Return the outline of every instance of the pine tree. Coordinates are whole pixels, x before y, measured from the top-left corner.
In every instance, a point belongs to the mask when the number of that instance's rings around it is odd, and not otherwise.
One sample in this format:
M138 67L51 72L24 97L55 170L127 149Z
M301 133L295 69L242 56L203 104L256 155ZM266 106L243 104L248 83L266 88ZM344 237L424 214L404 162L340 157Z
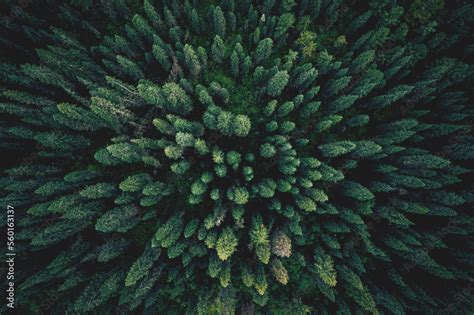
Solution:
M217 254L220 260L224 261L231 257L234 252L235 251L238 244L238 240L231 228L227 228L222 231L222 232L217 240L216 247Z
M187 65L193 77L197 77L199 75L201 68L198 58L192 47L190 45L186 44L184 47L184 51L185 59Z
M119 187L122 191L127 192L134 192L142 190L146 184L150 183L153 179L146 173L141 173L133 175L132 175L128 177L123 181L120 183Z
M278 71L269 81L267 87L267 93L271 96L279 96L287 84L289 79L289 76L287 71Z
M303 56L306 58L314 58L317 47L316 39L316 35L314 32L308 31L302 31L295 43L301 47L301 51Z
M315 257L314 267L316 272L321 280L326 284L331 287L336 286L337 282L337 276L336 272L334 268L333 261L330 256L325 254L322 252L316 254Z
M352 151L356 148L355 144L349 141L344 141L340 142L337 142L326 144L319 146L319 148L324 156L327 157L336 157L340 155L345 154Z
M262 295L265 294L266 291L268 287L268 284L263 267L262 265L259 265L257 271L256 275L255 280L254 286L258 294Z
M98 231L106 233L115 232L125 232L134 227L138 223L139 219L137 216L138 212L136 207L130 206L122 206L110 210L100 217L97 221L95 228Z
M269 58L271 54L273 45L273 42L271 38L265 38L260 41L257 46L255 52L255 57L254 57L256 65L261 64L261 63Z
M226 26L226 20L224 14L222 10L219 6L216 6L213 11L213 24L214 32L219 36L223 38L225 36Z
M255 248L255 252L260 261L265 264L268 264L271 256L269 236L269 231L262 222L262 218L258 216L254 216L252 222L252 228L250 232L250 238L251 246Z
M366 188L357 182L347 181L344 183L344 193L348 196L357 200L363 201L373 199L374 195Z
M230 56L230 70L233 77L238 77L239 71L239 58L237 52L234 50L232 54Z
M236 135L240 137L244 137L248 135L250 131L251 127L251 122L249 118L245 115L236 115L233 120L233 128L235 135Z
M214 62L220 63L223 61L225 54L226 47L223 41L219 35L215 35L213 43L211 49L211 55Z
M162 251L158 248L151 248L148 245L142 254L134 263L131 267L127 274L125 281L125 286L132 286L141 279L149 273L154 261L158 259Z
M271 271L276 280L282 284L286 285L288 282L288 272L281 261L278 259L274 259L272 262Z
M148 82L139 84L138 89L140 94L146 102L148 102L159 107L164 108L174 113L181 114L186 114L192 110L191 100L182 87L175 83L168 83L164 84L161 88L150 83Z

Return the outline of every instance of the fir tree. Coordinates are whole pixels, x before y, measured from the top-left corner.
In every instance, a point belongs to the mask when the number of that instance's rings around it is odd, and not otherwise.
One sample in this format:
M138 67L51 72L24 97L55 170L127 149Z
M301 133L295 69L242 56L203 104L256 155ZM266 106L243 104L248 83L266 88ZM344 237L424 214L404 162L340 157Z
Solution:
M214 62L220 63L222 62L225 54L225 49L226 49L225 45L223 41L219 35L215 35L213 43L211 49L211 55Z
M226 26L226 22L223 11L222 10L219 6L216 6L213 11L213 27L215 32L218 36L223 37L225 36Z
M231 257L234 251L235 251L238 244L238 240L235 235L233 231L229 228L225 228L222 232L217 240L216 247L217 254L219 258L220 259L224 261Z

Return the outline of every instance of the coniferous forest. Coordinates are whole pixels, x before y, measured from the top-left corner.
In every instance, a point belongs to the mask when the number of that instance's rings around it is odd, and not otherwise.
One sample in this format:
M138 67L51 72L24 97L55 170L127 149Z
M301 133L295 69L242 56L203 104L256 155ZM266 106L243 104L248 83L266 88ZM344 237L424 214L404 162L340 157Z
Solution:
M14 279L8 278L9 266L3 262L1 313L30 314L278 314L474 314L474 216L473 161L474 155L473 58L474 4L468 0L262 0L5 0L0 3L0 104L2 236L14 224L14 234L0 250L2 258L14 251ZM14 310L8 304L8 288L14 282ZM7 209L15 210L7 219Z

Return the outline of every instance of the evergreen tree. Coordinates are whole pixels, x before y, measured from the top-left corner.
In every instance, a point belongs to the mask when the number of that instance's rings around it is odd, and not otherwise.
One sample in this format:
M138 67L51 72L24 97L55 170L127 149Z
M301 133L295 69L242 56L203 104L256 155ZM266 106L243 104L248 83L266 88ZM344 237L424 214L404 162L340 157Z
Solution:
M222 232L217 240L216 247L217 254L219 258L220 259L224 261L231 257L234 251L235 251L238 244L238 240L235 235L233 231L229 228L225 228Z
M267 93L271 96L279 96L287 84L289 80L289 76L287 72L288 71L278 71L269 81L267 87Z
M288 284L288 272L281 261L278 259L274 259L272 262L271 270L273 275L277 281L284 285Z
M324 156L327 157L336 157L340 155L345 154L352 151L356 148L355 144L349 141L340 141L342 142L338 142L330 143L319 146L319 148Z
M250 239L251 245L255 250L256 255L261 262L268 265L271 256L269 236L269 232L267 228L262 222L262 218L258 216L254 216L252 223L252 228L250 232Z
M291 239L285 234L280 231L273 235L272 240L272 252L276 255L282 257L289 257L291 254Z
M220 36L216 35L214 39L213 43L211 47L211 55L214 62L220 63L223 61L225 53L226 48L224 43Z
M219 6L216 6L213 11L213 27L215 32L218 36L223 37L225 36L226 26L226 20L224 14L222 10Z
M265 38L260 41L257 46L255 52L255 63L257 64L261 64L261 63L269 58L271 54L273 45L273 42L271 38Z
M194 77L196 77L199 75L201 68L198 58L195 52L191 46L187 44L184 47L184 54L186 63L189 69L189 70Z

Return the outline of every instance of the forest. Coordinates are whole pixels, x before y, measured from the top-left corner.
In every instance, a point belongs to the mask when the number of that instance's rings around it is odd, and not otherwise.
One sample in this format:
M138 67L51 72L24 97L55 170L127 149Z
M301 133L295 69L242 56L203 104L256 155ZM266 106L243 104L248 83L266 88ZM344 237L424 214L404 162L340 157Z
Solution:
M474 2L467 0L81 0L5 0L0 3L0 181L2 257L0 313L5 314L195 315L474 314L474 133Z

